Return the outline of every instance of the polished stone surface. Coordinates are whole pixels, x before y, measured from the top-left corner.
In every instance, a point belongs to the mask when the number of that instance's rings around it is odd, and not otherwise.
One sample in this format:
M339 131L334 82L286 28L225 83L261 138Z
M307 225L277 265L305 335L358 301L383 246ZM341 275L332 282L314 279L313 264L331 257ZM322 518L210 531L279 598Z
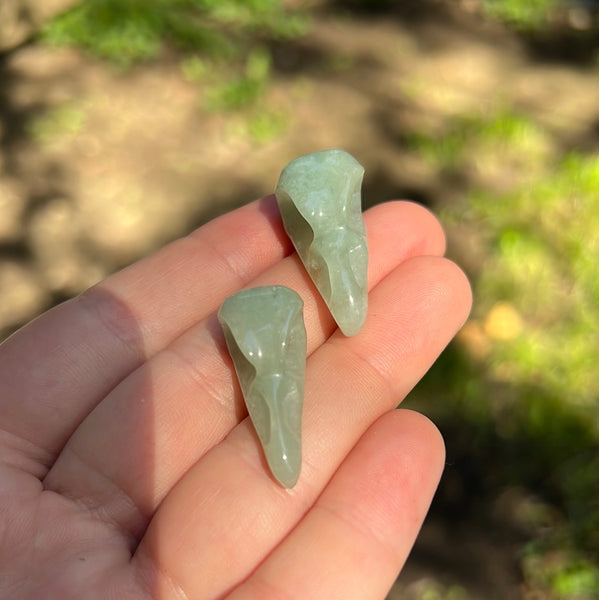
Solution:
M218 318L224 332L228 349L232 358L249 414L262 445L269 466L275 478L286 488L293 487L297 481L301 466L301 428L306 358L306 333L303 318L303 303L297 292L282 286L267 286L243 290L225 300L218 314Z
M281 175L276 188L276 195L285 228L307 270L342 332L349 336L357 334L362 328L366 318L368 305L367 282L368 251L365 226L361 210L361 186L364 170L360 163L345 151L334 149L314 153L299 157L287 165Z

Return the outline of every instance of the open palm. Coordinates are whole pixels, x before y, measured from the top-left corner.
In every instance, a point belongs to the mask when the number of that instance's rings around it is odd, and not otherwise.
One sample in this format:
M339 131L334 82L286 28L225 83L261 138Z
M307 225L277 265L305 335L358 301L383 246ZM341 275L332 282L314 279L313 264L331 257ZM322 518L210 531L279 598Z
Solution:
M365 213L370 249L368 318L362 333L349 339L340 334L284 234L272 196L225 215L43 315L0 346L0 598L21 599L346 599L383 599L408 554L424 518L442 470L444 453L440 434L424 416L396 408L461 325L470 307L470 289L460 269L442 257L445 239L438 223L424 208L403 201L380 205ZM308 340L302 470L297 486L287 491L273 480L246 412L215 314L224 299L244 286L284 284L302 295Z

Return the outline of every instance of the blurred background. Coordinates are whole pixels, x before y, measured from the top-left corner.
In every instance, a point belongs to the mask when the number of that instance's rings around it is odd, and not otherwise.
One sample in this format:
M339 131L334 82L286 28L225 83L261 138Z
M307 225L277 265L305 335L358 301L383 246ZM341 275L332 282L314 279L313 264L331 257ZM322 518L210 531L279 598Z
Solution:
M153 0L1 0L0 5L0 339L51 306L219 214L273 191L282 166L300 154L338 146L352 153L365 166L364 207L392 198L412 198L439 214L449 234L449 253L469 274L475 293L473 316L406 403L436 419L447 441L447 467L432 510L404 572L389 595L389 600L591 600L599 597L599 266L599 5L589 0Z

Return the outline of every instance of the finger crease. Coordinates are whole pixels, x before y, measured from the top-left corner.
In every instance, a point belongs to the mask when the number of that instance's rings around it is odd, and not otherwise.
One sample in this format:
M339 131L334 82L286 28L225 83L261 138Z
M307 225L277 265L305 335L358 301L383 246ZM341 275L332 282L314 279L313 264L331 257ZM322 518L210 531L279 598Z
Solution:
M258 570L237 588L246 596L247 591L252 598L257 598L261 600L267 598L275 598L278 600L296 600L298 595L289 595L280 585L265 576Z
M339 511L323 503L315 505L314 509L319 510L340 523L344 527L350 530L360 537L374 542L384 555L392 554L395 558L398 554L390 545L380 533L378 533L372 528L366 526L368 519L353 519L347 516L343 510ZM365 545L351 544L354 547L366 547Z
M161 580L171 592L167 597L179 600L189 600L189 597L181 586L177 584L172 576L163 568L158 563L153 557L145 551L141 556L137 556L137 567L136 571L138 580L142 589L145 589L148 594L149 598L155 599L155 590L157 586L157 580Z
M55 455L31 441L21 436L16 435L4 429L0 429L0 447L6 450L2 452L2 461L4 465L14 468L32 475L41 480L45 476L55 459Z
M213 243L204 238L201 240L208 248L211 251L218 257L228 270L237 280L241 284L240 287L244 287L249 281L248 277L243 275L241 271L228 256L224 253Z
M193 382L198 387L210 398L216 403L227 410L231 410L233 406L233 402L230 395L222 391L227 388L221 384L221 380L212 374L208 375L203 369L199 368L197 363L192 360L174 345L165 349L165 352L170 352L180 364L182 370Z
M94 490L102 490L102 497L108 497L112 499L109 503L96 500L93 494L79 495L69 492L67 487L49 486L44 481L44 489L48 489L60 494L65 497L70 499L84 507L100 521L115 528L127 538L129 548L133 551L146 528L149 520L132 496L109 476L91 465L80 456L76 451L69 449L68 454L64 459L77 461L93 478L102 479L102 483L95 483Z
M382 394L382 396L395 398L399 396L397 389L388 373L374 364L365 356L355 350L348 343L342 350L351 355L356 359L358 363L363 364L386 388L386 393ZM369 389L376 389L375 386L369 386Z

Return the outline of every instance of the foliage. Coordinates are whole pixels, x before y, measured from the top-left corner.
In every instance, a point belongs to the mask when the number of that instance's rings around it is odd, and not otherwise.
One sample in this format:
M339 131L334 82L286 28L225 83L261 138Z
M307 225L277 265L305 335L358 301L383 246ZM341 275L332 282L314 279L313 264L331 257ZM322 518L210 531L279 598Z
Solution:
M250 52L246 60L242 73L228 79L223 82L215 83L207 93L207 107L213 110L236 110L252 104L263 94L269 78L271 58L269 53L263 48L256 48Z
M421 133L407 137L410 148L441 171L449 169L461 179L472 182L468 196L445 209L441 216L450 230L458 227L474 239L485 262L471 276L476 300L473 315L459 339L438 361L416 392L420 403L433 396L438 402L428 408L447 435L453 460L462 461L472 469L469 493L478 497L506 487L525 488L546 507L535 516L529 515L528 526L539 530L523 556L523 570L531 587L542 588L559 598L581 600L599 598L599 504L596 499L599 471L599 380L596 376L599 348L594 332L599 331L599 241L599 157L578 152L561 156L554 150L549 132L527 117L503 109L494 113L461 117L447 127L444 135L432 138ZM481 175L486 170L481 161L503 164L499 190ZM510 157L518 157L518 162L510 165Z
M547 25L556 8L561 4L566 4L565 0L480 0L484 12L487 16L501 20L509 25L522 30L537 30ZM401 0L336 0L336 6L349 10L357 11L365 14L372 13L389 12L406 3Z
M181 72L185 79L198 85L206 107L213 111L238 111L248 108L252 109L246 128L250 137L259 142L270 138L274 132L280 132L286 122L275 110L260 110L254 109L264 92L271 73L271 56L265 41L287 39L301 35L306 29L305 18L284 8L282 0L156 0L150 3L143 0L87 0L49 23L42 32L42 39L48 44L76 46L122 69L129 68L135 63L157 58L166 47L175 48L181 55Z
M498 158L505 166L508 156L525 165L527 171L534 167L536 162L544 160L549 139L545 132L523 117L506 110L498 110L490 114L461 115L449 123L441 134L434 137L418 131L406 134L405 143L439 170L463 166L468 162L473 169L483 169ZM527 160L522 162L522 156L526 156Z
M265 35L276 38L290 38L303 32L305 23L300 17L285 10L280 0L155 0L149 3L142 0L87 0L63 15L51 21L43 30L42 37L46 42L58 45L72 45L84 48L93 55L107 59L122 67L127 67L136 61L155 58L166 43L181 50L199 52L212 56L228 59L242 55L251 40L251 36Z
M597 600L599 596L599 568L587 560L574 558L563 552L543 555L533 551L529 551L523 561L525 574L528 581L537 588L550 590L555 598L562 600Z
M288 125L287 115L280 110L260 101L264 94L270 81L271 67L271 54L263 47L258 46L251 51L239 69L217 70L212 62L203 59L197 55L188 56L179 65L184 78L189 81L197 84L202 91L204 104L207 110L215 112L233 112L246 111L242 122L231 121L231 126L240 137L249 138L260 145L281 135Z
M485 10L489 15L500 19L520 29L538 29L546 25L553 11L559 3L559 0L484 0L484 6Z
M32 139L40 143L47 143L58 140L68 138L77 134L84 128L86 119L85 111L80 107L70 104L64 104L45 111L39 115L28 124L28 132Z
M518 383L534 380L540 381L573 406L595 406L599 397L599 381L596 376L596 366L599 362L599 346L589 339L589 331L599 331L599 270L593 258L599 249L596 235L599 225L599 158L571 155L557 165L552 176L531 186L497 198L483 193L471 197L472 217L486 222L492 227L490 257L477 282L480 297L507 300L514 306L524 321L523 333L511 341L497 346L494 360L496 367L509 371L511 380Z

